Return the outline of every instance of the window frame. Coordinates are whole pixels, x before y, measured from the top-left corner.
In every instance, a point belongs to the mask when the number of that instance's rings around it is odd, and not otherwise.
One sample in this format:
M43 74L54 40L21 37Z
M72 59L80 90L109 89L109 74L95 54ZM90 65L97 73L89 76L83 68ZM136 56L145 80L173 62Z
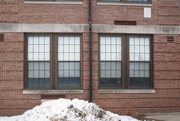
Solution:
M22 88L29 90L61 90L78 89L82 89L82 56L82 34L78 33L67 34L65 33L32 33L25 33L24 36L24 75L23 73L24 79L24 87ZM50 87L47 88L43 87L28 87L27 83L28 79L28 37L31 36L49 36L50 38L50 71ZM58 88L57 81L58 83L58 65L57 67L58 61L58 37L60 36L75 36L80 37L80 61L79 59L80 65L80 86L78 87L62 87Z
M55 61L56 65L55 65L57 68L54 70L56 70L55 74L57 74L57 75L53 77L56 77L56 81L55 79L56 83L55 82L56 86L56 89L68 89L66 88L71 89L82 89L82 84L83 86L82 79L82 44L83 46L82 41L82 35L80 34L56 34L55 37L56 43L53 45L57 46L54 48L56 52L56 60ZM58 84L58 41L58 37L64 37L65 36L69 37L76 36L80 37L80 60L78 61L80 64L80 87L79 88L77 87L66 87L68 86L64 87L58 87L57 82ZM65 61L68 62L78 62L76 61Z
M98 88L101 89L101 88L104 89L113 89L111 88L116 89L123 89L123 82L124 78L123 73L123 54L124 48L123 50L124 46L124 42L122 41L123 39L122 35L114 34L99 34L98 37L99 42L98 40L99 44L98 42L98 59L99 57L98 62L98 74L99 72L98 81L99 79L98 84ZM121 62L121 72L122 84L122 88L120 87L114 87L110 86L112 87L107 86L101 87L100 83L101 77L101 62ZM101 61L101 46L100 48L101 44L100 39L102 37L121 37L121 50L122 54L121 55L121 61L116 61L112 60L104 61L106 60Z
M150 45L149 50L150 50L149 55L150 56L149 61L132 61L135 62L139 63L142 62L149 62L149 78L151 82L151 86L149 88L141 87L136 87L132 88L134 87L129 87L129 77L130 79L129 72L129 67L130 63L129 54L129 47L127 49L127 57L128 55L127 60L127 64L128 62L127 67L127 71L126 73L128 74L127 79L127 89L150 89L154 88L153 83L153 39L152 35L128 35L126 41L128 42L127 46L129 46L129 39L131 37L135 37L133 38L138 37L148 37L149 39L149 47Z
M153 35L149 35L133 34L100 34L102 33L98 34L98 41L99 39L98 48L99 46L98 51L99 51L98 56L98 68L99 66L98 73L98 89L152 89L154 88L153 77ZM150 50L149 71L150 76L149 77L151 82L151 86L147 87L149 88L141 87L137 87L133 88L129 87L129 67L130 63L129 58L129 38L132 37L148 37L150 41ZM121 67L122 67L121 71L122 77L122 87L105 86L101 86L100 84L101 78L101 57L100 38L103 37L121 37L122 43L122 54L121 52L122 58L121 56L122 60L121 59L122 64Z

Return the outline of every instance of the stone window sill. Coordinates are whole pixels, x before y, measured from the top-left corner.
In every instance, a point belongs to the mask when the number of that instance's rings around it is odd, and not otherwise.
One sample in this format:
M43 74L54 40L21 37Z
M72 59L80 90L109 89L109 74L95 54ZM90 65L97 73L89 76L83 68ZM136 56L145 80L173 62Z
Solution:
M83 92L83 90L23 90L23 94L82 94Z
M97 92L100 93L139 93L137 94L142 93L155 93L155 89L101 89Z
M150 7L152 6L152 4L148 4L138 3L124 3L110 2L97 2L97 5L106 5L119 6L137 6Z
M81 1L75 1L71 0L73 1L59 1L55 2L47 1L24 1L25 4L56 4L69 5L80 5L84 3Z

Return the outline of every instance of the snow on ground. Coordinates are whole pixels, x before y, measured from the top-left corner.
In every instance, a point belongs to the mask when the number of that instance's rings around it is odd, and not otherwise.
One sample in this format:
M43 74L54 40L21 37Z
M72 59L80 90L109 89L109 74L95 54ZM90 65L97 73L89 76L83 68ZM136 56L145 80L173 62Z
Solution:
M87 101L75 99L71 100L67 99L59 99L57 100L45 102L40 105L35 107L31 110L26 111L24 114L18 116L6 117L0 117L0 121L139 121L129 116L122 116L106 111L103 110L93 103L88 103Z

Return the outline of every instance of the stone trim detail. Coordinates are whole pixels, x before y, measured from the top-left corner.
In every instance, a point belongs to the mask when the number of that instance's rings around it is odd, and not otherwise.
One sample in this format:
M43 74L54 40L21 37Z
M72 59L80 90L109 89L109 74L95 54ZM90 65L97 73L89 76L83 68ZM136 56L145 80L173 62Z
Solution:
M155 89L101 89L97 92L100 93L155 93Z
M46 1L24 1L25 4L56 4L69 5L80 5L84 3L80 1L60 1L56 2Z
M23 90L23 94L82 94L83 92L83 90Z
M88 24L24 24L6 23L0 23L0 32L14 32L33 33L59 33L63 32L68 33L79 33L88 32ZM93 32L98 33L112 33L137 34L176 34L180 34L180 26L149 26L145 25L129 26L112 25L98 24L93 24Z
M111 5L116 6L139 6L146 7L150 7L153 5L151 4L142 4L134 3L136 4L130 3L124 3L110 2L97 2L97 5L108 5L113 6Z

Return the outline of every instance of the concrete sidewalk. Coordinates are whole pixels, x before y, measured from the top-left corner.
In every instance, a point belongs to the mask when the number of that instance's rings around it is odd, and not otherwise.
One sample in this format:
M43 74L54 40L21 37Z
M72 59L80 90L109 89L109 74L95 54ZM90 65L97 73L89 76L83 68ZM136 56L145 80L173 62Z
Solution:
M148 120L149 118L149 120L162 121L180 121L180 112L174 112L170 113L148 113L143 116L143 118Z

